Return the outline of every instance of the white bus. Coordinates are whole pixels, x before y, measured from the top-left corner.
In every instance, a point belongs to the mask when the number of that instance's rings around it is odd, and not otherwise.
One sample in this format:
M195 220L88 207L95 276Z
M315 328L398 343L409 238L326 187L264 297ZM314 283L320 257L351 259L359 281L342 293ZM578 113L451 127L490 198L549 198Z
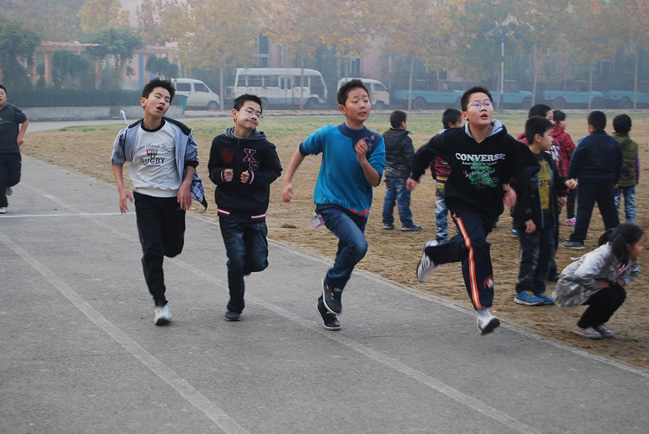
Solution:
M302 76L302 70L298 68L237 68L233 86L228 86L225 91L227 99L231 100L243 94L253 94L258 96L262 101L263 108L289 106L299 106L301 97L305 108L314 108L327 102L327 87L321 74L318 70L307 69L303 70L304 85L300 86L300 80Z

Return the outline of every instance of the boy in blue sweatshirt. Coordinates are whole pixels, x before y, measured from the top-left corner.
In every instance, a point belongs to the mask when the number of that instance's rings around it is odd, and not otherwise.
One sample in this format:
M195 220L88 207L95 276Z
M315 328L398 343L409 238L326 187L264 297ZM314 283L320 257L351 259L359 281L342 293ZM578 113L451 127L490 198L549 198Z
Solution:
M340 88L337 95L338 109L345 117L345 122L337 126L325 126L314 132L302 142L294 154L287 170L282 196L283 202L290 202L294 195L292 180L296 171L307 155L316 155L322 153L322 161L314 192L317 218L321 218L325 226L339 239L337 255L333 267L328 270L323 282L323 289L316 306L327 330L340 330L340 323L337 317L342 311L341 296L355 266L365 256L368 246L364 233L373 196L373 187L379 186L386 162L384 141L381 135L366 128L363 123L370 117L371 107L367 89L360 80L351 80Z

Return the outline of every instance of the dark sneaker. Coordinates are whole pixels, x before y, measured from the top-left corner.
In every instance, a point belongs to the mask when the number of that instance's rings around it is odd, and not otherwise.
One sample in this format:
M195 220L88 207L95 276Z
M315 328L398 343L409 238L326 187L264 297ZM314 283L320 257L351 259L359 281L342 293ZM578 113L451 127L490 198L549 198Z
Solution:
M224 319L227 321L235 322L237 321L241 321L242 318L240 313L235 312L231 311L227 311L224 316Z
M543 304L548 305L553 304L553 301L551 296L549 296L544 292L545 293L535 294L536 296L537 297L543 300Z
M567 240L569 241L564 241L561 245L563 248L579 250L583 250L584 246L583 242L573 241Z
M478 329L482 335L487 334L491 332L500 325L500 320L489 312L487 308L481 308L483 309L476 310L477 326Z
M336 315L328 311L322 302L318 302L317 309L321 316L323 321L323 325L325 329L333 331L337 331L341 329L340 323Z
M342 310L341 298L342 294L342 289L333 288L324 281L323 282L323 291L322 295L325 308L330 312L334 314L340 314Z
M406 226L402 227L402 231L408 232L409 231L418 231L422 230L422 227L418 225L414 224L410 226Z
M165 325L171 321L173 317L169 307L166 303L163 307L156 306L155 309L154 324L158 326Z
M580 336L585 337L589 339L602 339L602 334L598 331L591 327L589 327L585 329L578 327L576 327L573 331L574 334Z
M515 303L528 306L535 306L544 304L544 300L538 297L531 291L524 291L517 294L514 299Z
M386 230L394 230L395 228L394 224L384 224L383 229Z
M7 187L5 190L6 197L7 196L11 196L13 193L13 189L11 187Z
M603 324L598 326L593 327L596 331L600 333L600 335L604 338L614 338L615 336L615 332L609 329Z
M435 246L439 243L435 240L431 240L426 243L424 247L424 251L422 257L417 266L416 271L417 277L420 282L424 282L428 277L432 275L436 267L436 265L425 252L425 249L430 246Z

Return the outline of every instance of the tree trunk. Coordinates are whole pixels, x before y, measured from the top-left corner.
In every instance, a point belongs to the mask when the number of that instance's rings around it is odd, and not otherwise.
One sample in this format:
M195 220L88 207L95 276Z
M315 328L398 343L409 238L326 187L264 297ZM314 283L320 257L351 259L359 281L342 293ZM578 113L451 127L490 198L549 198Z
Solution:
M590 111L592 108L592 91L593 71L593 63L590 63L589 80L589 93L588 110Z
M414 65L415 55L413 52L411 55L410 69L409 82L408 104L408 110L410 111L412 107L412 89L413 85Z
M532 64L533 85L532 92L532 97L531 106L535 106L535 101L537 85L537 56L537 51L536 46L535 46L533 51Z
M635 43L635 55L634 78L634 94L633 109L636 110L637 108L638 84L638 80L639 58L639 45Z
M219 70L219 78L220 84L219 82L220 94L220 101L219 99L220 106L220 110L223 111L224 109L224 101L225 97L224 92L224 86L223 82L224 74L224 67L220 65Z
M303 98L304 84L304 55L301 55L300 62L301 73L300 82L300 97L299 110L303 112L304 106Z

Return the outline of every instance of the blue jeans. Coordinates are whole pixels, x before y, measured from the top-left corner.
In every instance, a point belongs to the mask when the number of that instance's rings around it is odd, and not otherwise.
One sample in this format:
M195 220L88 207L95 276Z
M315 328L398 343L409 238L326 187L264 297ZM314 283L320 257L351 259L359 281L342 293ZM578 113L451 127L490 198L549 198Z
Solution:
M516 227L520 245L520 263L518 279L515 289L518 294L525 291L530 291L537 295L544 293L546 289L546 281L548 277L551 261L555 253L555 248L554 225L551 217L545 218L545 225L541 228L538 227L533 233L526 233L524 226Z
M448 209L445 202L445 183L441 182L437 182L435 201L436 230L436 241L440 243L448 241Z
M220 215L218 220L228 259L227 263L229 292L230 298L226 310L241 314L245 306L244 299L245 286L243 277L253 272L263 271L268 265L268 255L267 228L265 221L243 221L227 216Z
M364 232L367 221L365 217L353 215L340 208L332 206L318 206L316 209L322 217L325 225L339 240L337 252L333 267L328 270L325 279L325 283L334 288L343 289L348 281L355 266L365 255L368 248L368 244L364 236Z
M383 209L383 223L386 225L393 225L394 223L393 211L396 199L401 223L403 227L410 227L414 225L410 208L411 193L406 189L406 179L402 178L385 178L386 186Z
M624 197L625 217L625 221L629 223L635 223L636 217L636 206L635 202L636 192L635 186L631 187L622 187L615 190L615 205L619 216L619 211L621 200L622 194Z

